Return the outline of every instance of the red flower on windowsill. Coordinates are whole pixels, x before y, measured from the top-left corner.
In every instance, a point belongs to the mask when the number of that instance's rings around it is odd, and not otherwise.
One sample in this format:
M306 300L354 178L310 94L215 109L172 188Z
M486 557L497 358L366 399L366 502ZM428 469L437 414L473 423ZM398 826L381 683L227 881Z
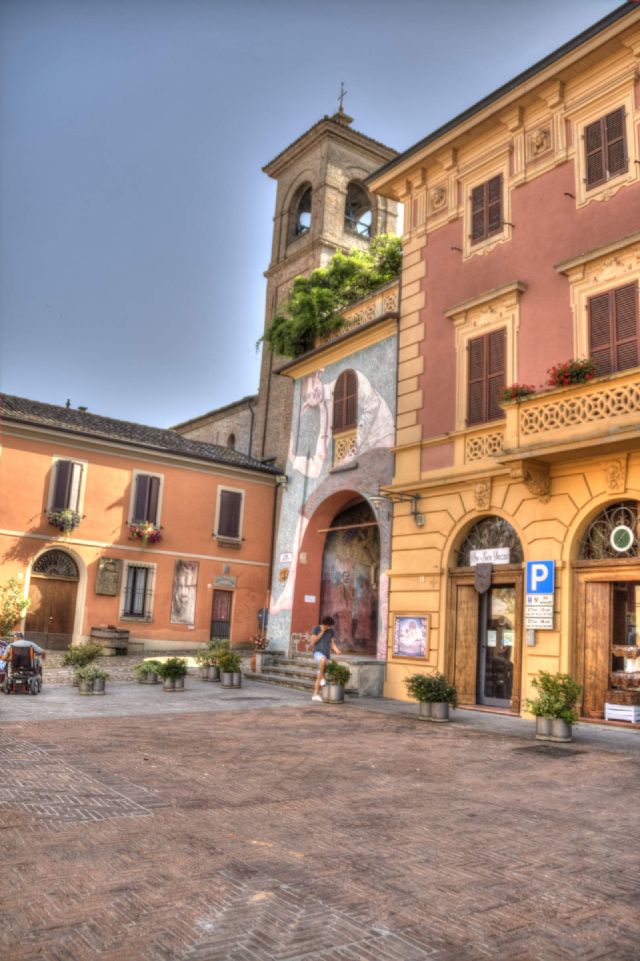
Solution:
M130 535L130 539L138 539L142 540L144 546L157 543L162 539L162 527L157 527L148 521L129 524Z

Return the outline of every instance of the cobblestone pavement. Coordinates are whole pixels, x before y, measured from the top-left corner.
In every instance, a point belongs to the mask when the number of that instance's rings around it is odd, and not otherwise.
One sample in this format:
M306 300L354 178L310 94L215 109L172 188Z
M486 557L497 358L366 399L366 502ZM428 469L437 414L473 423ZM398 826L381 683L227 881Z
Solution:
M132 714L125 690L140 701L142 694L124 683L105 698L82 698L62 688L70 713L44 713L52 688L35 698L5 697L0 703L3 724L0 823L3 841L3 924L0 930L0 957L5 961L425 961L636 961L640 956L637 910L640 866L634 832L640 761L633 732L610 749L594 743L540 744L525 736L478 728L467 722L435 726L389 708L373 712L361 703L339 707L312 704L295 692L264 705L264 685L249 685L234 710L211 707L237 692L209 691L201 711L178 713L178 705L206 697L198 691L158 700L156 713ZM126 716L74 716L77 703L108 704L110 696Z

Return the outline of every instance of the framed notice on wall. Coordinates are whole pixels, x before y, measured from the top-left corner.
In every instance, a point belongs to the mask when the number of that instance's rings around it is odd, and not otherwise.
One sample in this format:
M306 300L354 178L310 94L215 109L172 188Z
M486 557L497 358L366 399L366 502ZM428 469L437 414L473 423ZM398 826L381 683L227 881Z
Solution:
M393 631L393 655L403 657L426 657L428 650L428 634L429 620L427 615L402 614L394 616Z

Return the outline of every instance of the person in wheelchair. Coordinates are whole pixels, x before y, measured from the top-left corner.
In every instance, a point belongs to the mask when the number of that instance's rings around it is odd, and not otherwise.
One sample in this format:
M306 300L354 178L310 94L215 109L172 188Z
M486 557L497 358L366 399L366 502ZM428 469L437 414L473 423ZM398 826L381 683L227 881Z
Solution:
M45 651L34 642L26 640L21 632L17 632L12 640L8 645L3 655L6 663L3 689L5 694L10 694L21 690L35 695L39 693L42 687L42 661L45 656Z

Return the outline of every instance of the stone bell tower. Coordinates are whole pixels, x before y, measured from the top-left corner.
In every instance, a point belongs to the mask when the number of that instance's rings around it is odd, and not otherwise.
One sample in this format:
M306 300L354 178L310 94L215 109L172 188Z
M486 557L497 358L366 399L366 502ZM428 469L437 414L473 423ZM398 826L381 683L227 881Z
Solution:
M265 274L267 281L265 331L269 328L278 306L288 299L294 279L326 264L337 249L366 248L374 234L396 233L397 205L386 198L370 195L363 182L370 174L396 156L396 151L352 129L352 120L340 106L339 112L321 119L262 169L277 182L277 188L271 262ZM290 379L273 373L286 358L275 357L265 342L262 349L260 381L252 453L258 459L272 459L283 468L286 464L291 418L293 387Z

